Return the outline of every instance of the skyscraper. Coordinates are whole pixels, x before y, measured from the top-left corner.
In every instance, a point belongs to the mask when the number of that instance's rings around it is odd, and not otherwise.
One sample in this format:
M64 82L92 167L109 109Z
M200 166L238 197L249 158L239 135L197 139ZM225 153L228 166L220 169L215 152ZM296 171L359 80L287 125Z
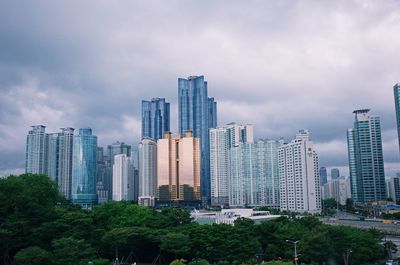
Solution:
M393 201L397 203L398 204L400 204L400 176L395 176L397 177L392 177L386 180L387 190L387 197L393 199Z
M258 169L260 176L260 200L261 200L260 204L275 208L279 207L280 202L279 175L278 148L283 144L283 140L275 141L277 140L266 140L257 142L258 148Z
M71 198L72 173L73 153L73 146L74 132L74 128L66 127L68 128L61 128L61 133L58 134L58 169L57 173L58 185L60 191L69 201Z
M157 143L149 138L144 138L139 144L139 196L138 201L140 205L149 206L154 206L155 200L157 193Z
M253 129L252 125L240 125L233 123L221 127L210 129L210 164L211 186L211 205L229 205L229 194L230 190L229 181L230 174L229 157L231 149L239 146L239 143L253 143ZM243 189L242 185L237 188Z
M107 156L106 165L107 169L104 184L104 188L109 191L108 192L109 200L112 200L113 196L112 197L113 187L112 188L113 183L112 177L113 171L114 159L115 155L124 154L126 154L128 158L129 157L131 156L131 146L122 142L117 141L107 146Z
M332 168L331 171L331 179L334 180L339 178L340 176L340 172L338 168Z
M113 175L113 200L116 201L126 200L126 201L130 199L129 197L130 189L133 189L133 186L129 185L129 173L128 175L129 167L129 159L126 154L120 154L114 156Z
M398 137L399 149L400 147L400 83L396 83L393 88L394 92L395 108L396 114L397 127Z
M179 135L172 136L168 133L165 133L163 139L159 139L157 143L157 171L158 199L162 202L174 201L177 202L191 202L195 203L200 200L200 139L193 136L191 132L188 130L183 138Z
M79 129L79 134L74 136L73 145L73 154L72 177L72 202L80 205L85 208L90 208L93 204L97 203L96 182L96 174L97 136L93 135L91 128L87 128L83 129Z
M183 136L188 129L193 132L194 137L200 138L201 152L201 185L202 199L206 200L210 199L211 193L210 178L209 129L216 125L217 109L216 103L212 98L208 98L207 83L204 79L204 76L191 76L186 79L182 78L178 78L179 110L179 133Z
M28 173L43 174L47 174L47 145L45 129L46 127L42 125L32 126L32 129L28 132L26 144L25 172Z
M367 203L386 199L385 175L384 170L380 120L379 116L369 116L369 109L354 110L355 117L354 128L347 130L348 151L351 186L353 201L357 203Z
M150 101L142 100L142 139L146 137L150 138L156 141L162 138L164 132L170 132L170 104L165 101L165 98L154 98Z
M321 187L322 186L326 184L327 182L327 171L326 167L320 167L319 172L321 184L320 182Z
M318 162L318 157L313 147L313 143L309 138L309 134L307 130L300 130L295 139L290 142L279 147L279 161L280 183L280 210L285 211L319 213L321 209L320 180L318 171L319 167Z

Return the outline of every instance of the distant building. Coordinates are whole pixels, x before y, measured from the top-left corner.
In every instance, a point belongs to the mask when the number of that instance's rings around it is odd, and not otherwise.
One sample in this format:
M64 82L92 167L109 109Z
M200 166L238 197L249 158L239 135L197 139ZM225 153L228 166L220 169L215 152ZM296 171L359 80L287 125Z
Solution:
M334 180L339 178L340 176L340 172L338 168L332 168L331 171L331 179Z
M73 145L73 153L72 176L72 202L80 205L84 208L90 208L92 205L97 203L96 182L96 176L97 136L93 135L91 128L87 128L83 129L79 129L79 134L74 136Z
M178 202L194 202L200 200L200 169L201 165L200 156L200 139L193 136L191 132L187 131L183 138L179 135L171 136L169 133L165 133L163 139L158 140L157 145L157 175L158 179L157 183L158 187L157 193L157 197L159 201L167 202L171 201Z
M369 109L354 110L355 117L354 128L347 130L348 153L349 159L350 176L352 191L352 198L355 203L368 203L386 199L385 175L384 170L381 131L380 118L377 116L369 116Z
M144 138L139 144L139 191L138 204L146 206L155 206L155 199L157 195L157 143L149 138Z
M231 204L229 200L233 185L229 185L231 176L230 159L230 150L235 147L239 147L239 143L253 143L253 129L252 125L240 125L233 123L228 124L228 125L216 128L210 129L210 164L211 186L211 205L226 205ZM244 189L243 185L239 185L237 189Z
M395 108L396 114L397 127L398 137L399 149L400 147L400 83L396 83L393 88L394 92Z
M73 155L74 128L67 127L69 128L62 128L60 133L58 135L58 167L57 174L58 186L61 193L69 200L71 199L72 177Z
M217 105L213 98L208 98L207 82L204 80L204 76L191 76L186 79L184 78L178 78L179 121L179 131L180 135L184 135L187 130L192 131L194 137L200 138L201 150L201 189L203 202L206 203L211 197L210 170L210 156L209 129L217 126Z
M320 180L319 175L318 157L313 147L313 143L309 138L309 134L307 130L301 130L290 143L280 146L278 151L279 155L280 189L280 210L285 211L319 213L321 209Z
M351 191L350 178L342 177L338 177L340 178L337 178L327 182L322 188L322 198L325 199L330 199L332 198L336 200L339 204L344 205L346 204L346 200L351 198Z
M133 200L133 198L129 198L129 194L132 193L131 189L133 189L133 186L129 179L129 159L126 154L120 154L114 156L113 175L113 200L116 201L129 200Z
M326 184L327 182L327 171L326 167L320 167L319 172L321 184L320 182L321 187L322 186Z
M398 176L394 177L392 177L386 180L387 192L387 197L392 199L398 204L400 204L400 177Z
M97 178L96 191L97 189L98 203L100 204L104 203L110 200L109 194L112 194L112 191L109 190L109 187L112 187L112 175L111 168L108 164L107 158L104 153L104 148L102 147L98 147L97 150L97 157L96 155L97 163L97 168L96 172Z
M142 139L147 137L152 139L156 141L162 138L164 132L170 132L170 103L166 103L165 98L154 98L150 100L152 101L142 100Z
M28 132L26 145L25 173L43 174L47 174L47 150L46 139L45 126L41 125L32 126L32 129Z
M107 146L106 164L106 175L103 182L106 190L108 191L109 200L112 200L113 196L112 194L113 190L112 183L113 185L112 176L113 172L114 158L115 156L120 154L124 154L128 157L132 156L131 155L131 146L122 142L117 141Z

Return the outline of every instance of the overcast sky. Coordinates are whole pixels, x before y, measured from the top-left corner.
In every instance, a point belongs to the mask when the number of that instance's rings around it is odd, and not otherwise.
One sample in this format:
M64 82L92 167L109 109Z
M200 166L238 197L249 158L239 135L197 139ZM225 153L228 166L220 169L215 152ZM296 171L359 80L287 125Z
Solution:
M31 125L46 124L48 132L56 132L61 127L91 127L99 139L99 145L104 146L117 140L136 145L140 136L140 104L142 99L165 97L171 104L171 128L177 132L177 78L203 74L208 82L209 96L215 97L218 103L218 124L222 125L231 121L254 124L256 138L292 138L300 128L309 129L321 161L321 166L347 168L346 129L352 127L354 109L370 108L372 113L381 117L386 174L393 175L400 168L394 108L393 85L400 81L400 1L281 1L188 1L28 1L2 0L0 7L0 175L23 171L24 165L26 135Z

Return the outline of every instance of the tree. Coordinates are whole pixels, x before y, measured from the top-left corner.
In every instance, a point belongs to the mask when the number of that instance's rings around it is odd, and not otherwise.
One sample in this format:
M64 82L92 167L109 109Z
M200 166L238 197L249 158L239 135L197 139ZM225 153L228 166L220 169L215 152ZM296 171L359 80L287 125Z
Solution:
M186 260L182 259L176 259L169 264L171 265L184 265L186 264Z
M83 239L79 240L69 237L67 238L63 238L57 239L52 242L53 248L54 257L57 265L69 265L86 264L95 258L95 252L93 248Z
M21 250L15 255L14 259L17 265L42 265L44 264L49 265L53 265L52 254L43 249L39 247L35 246L31 247L29 247Z
M168 253L173 254L174 258L181 257L185 257L189 252L190 251L189 242L190 241L188 236L184 234L180 233L173 233L171 232L162 237L161 242L161 250Z

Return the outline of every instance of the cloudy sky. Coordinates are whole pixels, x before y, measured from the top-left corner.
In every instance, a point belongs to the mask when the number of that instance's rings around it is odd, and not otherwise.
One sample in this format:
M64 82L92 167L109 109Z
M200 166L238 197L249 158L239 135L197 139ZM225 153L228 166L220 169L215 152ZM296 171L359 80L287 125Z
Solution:
M203 74L209 83L209 94L218 100L218 117L220 125L233 121L254 124L256 136L262 138L278 138L282 136L290 140L299 129L306 128L310 130L323 166L339 166L345 171L347 166L346 129L352 126L354 108L369 108L382 119L386 174L393 174L400 169L392 85L400 81L400 1L297 1L293 0L265 1L189 1L25 1L3 0L0 4L0 175L23 171L26 134L32 124L46 124L48 132L55 132L61 127L92 127L102 146L118 140L133 144L138 142L140 135L140 100L163 96L172 104L171 117L173 130L177 131L177 78Z

